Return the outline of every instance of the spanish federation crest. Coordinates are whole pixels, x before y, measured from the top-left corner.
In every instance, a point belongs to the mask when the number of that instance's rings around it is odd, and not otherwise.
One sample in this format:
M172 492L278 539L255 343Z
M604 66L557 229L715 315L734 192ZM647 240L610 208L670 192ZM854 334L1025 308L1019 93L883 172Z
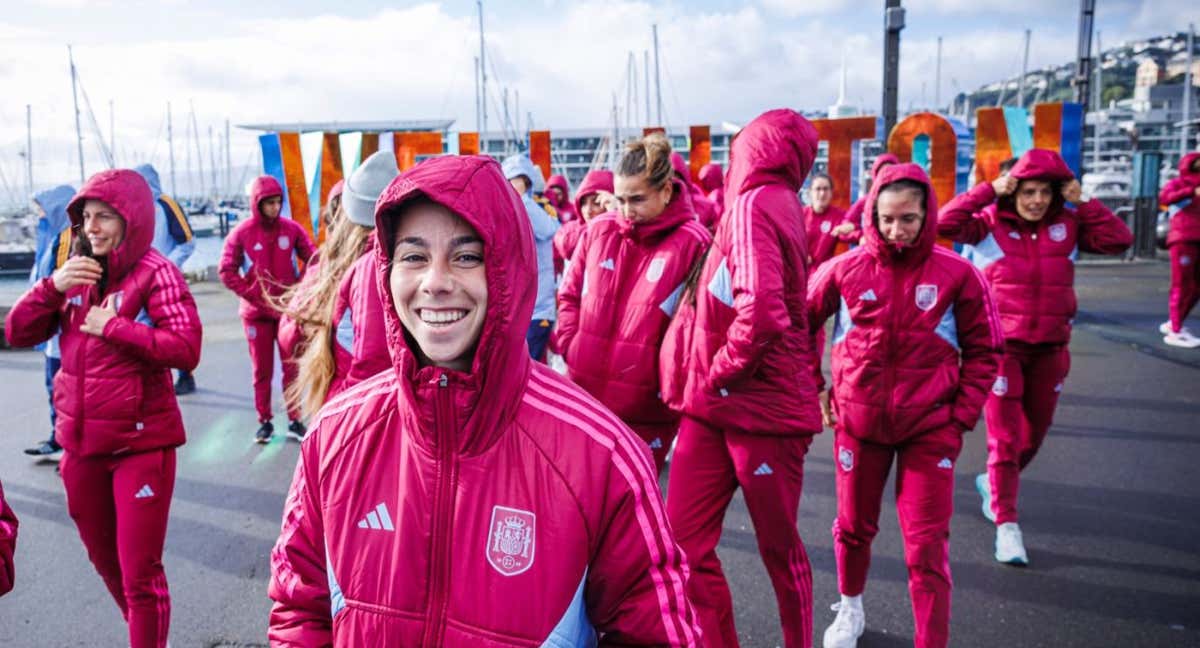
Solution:
M853 469L854 459L854 454L852 450L841 446L838 451L838 460L842 470L848 472Z
M656 283L662 276L666 265L666 258L658 257L652 260L649 265L647 270L646 277L647 282Z
M934 307L938 300L938 288L936 284L917 284L915 294L915 302L917 307L923 311L928 311Z
M528 570L533 564L535 554L536 518L535 513L496 505L493 508L486 551L487 559L490 565L504 576L514 576Z
M281 250L285 250L289 249L291 242L289 238L285 235L278 236L277 243Z
M822 233L828 233L832 229L832 225L830 221L826 220L822 221L819 227Z
M1065 240L1067 236L1067 226L1063 223L1056 223L1049 226L1048 233L1050 239L1055 242L1061 242Z

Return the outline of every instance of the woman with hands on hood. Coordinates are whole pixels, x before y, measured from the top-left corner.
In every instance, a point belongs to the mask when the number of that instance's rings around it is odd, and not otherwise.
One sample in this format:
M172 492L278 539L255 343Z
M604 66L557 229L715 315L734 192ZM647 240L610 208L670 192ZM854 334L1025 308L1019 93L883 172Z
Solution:
M1132 233L1101 201L1083 197L1080 185L1060 155L1052 150L1032 149L1023 154L1010 171L991 182L984 182L948 202L939 215L938 234L970 246L965 254L988 280L996 301L1005 340L1003 360L984 409L989 450L987 472L976 477L984 516L996 524L995 559L1004 564L1027 565L1028 558L1017 519L1016 505L1020 473L1033 459L1047 434L1071 363L1068 347L1077 305L1074 284L1075 261L1080 251L1113 255L1123 252L1132 244Z

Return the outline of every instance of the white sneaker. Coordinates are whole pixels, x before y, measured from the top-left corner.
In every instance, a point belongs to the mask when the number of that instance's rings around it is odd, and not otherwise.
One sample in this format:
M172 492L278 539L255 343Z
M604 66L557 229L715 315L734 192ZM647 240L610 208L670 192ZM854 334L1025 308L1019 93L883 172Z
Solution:
M1158 330L1161 334L1166 335L1173 333L1173 332L1170 320L1161 323Z
M865 627L865 615L862 609L840 603L832 604L831 609L838 612L837 616L834 621L825 631L823 639L823 648L856 648L858 638L863 634Z
M991 506L991 496L990 483L987 473L977 474L975 482L977 492L981 495L982 503L981 508L983 516L990 522L995 522L995 515Z
M1018 524L1014 522L1009 522L998 525L995 543L995 559L999 562L1012 565L1021 566L1028 565L1027 554L1023 544L1022 534Z
M1190 349L1200 347L1200 338L1195 336L1185 329L1183 329L1178 333L1169 333L1164 336L1163 340L1165 344L1172 346Z

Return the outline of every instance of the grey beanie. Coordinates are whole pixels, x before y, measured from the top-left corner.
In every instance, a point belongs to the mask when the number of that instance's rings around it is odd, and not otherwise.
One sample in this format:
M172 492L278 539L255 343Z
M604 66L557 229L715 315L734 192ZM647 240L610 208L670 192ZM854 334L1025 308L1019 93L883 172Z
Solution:
M351 175L345 184L342 196L342 206L351 222L364 227L375 228L375 205L378 198L383 191L399 173L395 157L392 151L378 151L366 159Z

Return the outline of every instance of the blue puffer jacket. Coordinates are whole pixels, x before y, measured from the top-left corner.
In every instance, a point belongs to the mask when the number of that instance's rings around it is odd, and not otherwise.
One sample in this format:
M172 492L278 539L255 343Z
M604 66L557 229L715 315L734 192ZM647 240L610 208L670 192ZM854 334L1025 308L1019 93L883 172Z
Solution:
M505 159L502 166L506 179L512 179L521 176L525 176L530 179L530 187L521 197L531 224L535 243L538 271L538 291L532 320L556 320L554 264L553 266L553 238L559 227L559 222L533 200L533 193L540 187L544 187L545 183L541 170L525 155L514 155Z

